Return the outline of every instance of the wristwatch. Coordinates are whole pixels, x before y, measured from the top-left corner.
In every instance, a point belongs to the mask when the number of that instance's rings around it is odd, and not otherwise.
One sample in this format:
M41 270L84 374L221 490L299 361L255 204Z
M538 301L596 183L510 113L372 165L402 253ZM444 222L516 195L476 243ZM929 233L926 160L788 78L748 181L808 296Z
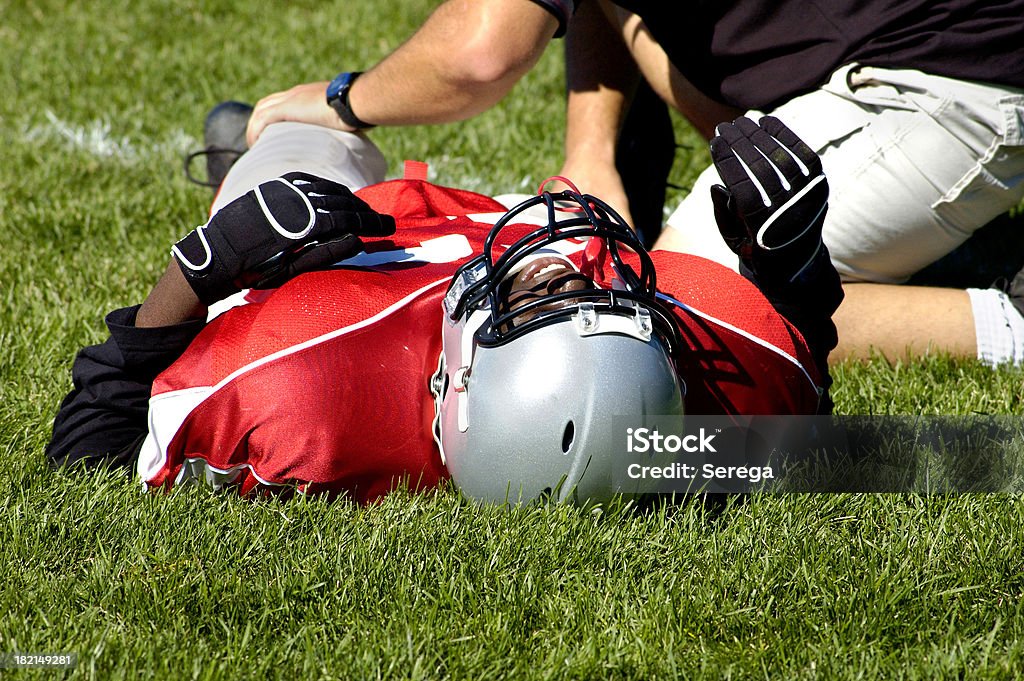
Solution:
M368 129L375 126L361 120L352 110L349 103L349 93L353 84L363 72L342 72L331 81L326 90L327 103L334 109L345 124L356 129Z

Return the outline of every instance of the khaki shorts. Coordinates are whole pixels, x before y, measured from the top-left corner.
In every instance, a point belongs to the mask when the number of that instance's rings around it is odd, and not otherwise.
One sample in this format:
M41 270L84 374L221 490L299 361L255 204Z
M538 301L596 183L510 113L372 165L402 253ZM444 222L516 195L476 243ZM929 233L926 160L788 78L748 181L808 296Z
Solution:
M898 283L959 246L977 229L1024 199L1024 91L934 76L915 71L862 67L855 64L840 68L823 88L794 99L772 111L820 154L832 190L823 237L843 280ZM709 187L721 181L712 166L699 176L691 193L667 221L684 239L683 249L736 268L736 258L723 243L714 222Z
M299 171L333 180L355 191L369 185L384 181L388 163L379 148L364 135L339 131L315 125L295 122L278 122L267 127L254 146L249 150L232 166L211 206L210 215L261 183L292 171ZM534 195L510 193L493 197L496 201L511 209ZM546 220L548 214L542 205L527 212L538 220Z
M315 125L291 122L280 122L268 126L251 149L239 158L227 175L211 207L211 215L225 205L261 183L292 171L299 171L329 179L355 190L384 180L387 169L387 162L378 148L363 134L343 132Z

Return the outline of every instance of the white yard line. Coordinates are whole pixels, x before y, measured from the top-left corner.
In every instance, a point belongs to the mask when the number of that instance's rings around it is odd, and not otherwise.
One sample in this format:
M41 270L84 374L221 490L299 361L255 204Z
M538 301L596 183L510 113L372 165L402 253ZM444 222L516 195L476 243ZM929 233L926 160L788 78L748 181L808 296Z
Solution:
M99 158L117 160L130 163L157 156L163 156L169 153L180 154L199 148L202 144L182 130L175 130L170 137L141 144L126 137L113 135L111 122L104 120L95 120L86 124L74 124L61 119L53 111L48 110L44 112L49 124L32 126L25 131L25 139L36 140L59 141L70 145L74 149Z

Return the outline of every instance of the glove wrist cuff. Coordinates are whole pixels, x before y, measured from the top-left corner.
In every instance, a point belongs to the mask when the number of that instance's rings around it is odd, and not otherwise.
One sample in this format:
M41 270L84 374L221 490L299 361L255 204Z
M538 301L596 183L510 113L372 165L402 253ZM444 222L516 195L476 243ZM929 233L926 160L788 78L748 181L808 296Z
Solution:
M189 285L202 303L208 306L232 294L238 290L231 286L226 277L218 276L220 269L207 235L207 225L202 225L191 232L172 246L171 254Z

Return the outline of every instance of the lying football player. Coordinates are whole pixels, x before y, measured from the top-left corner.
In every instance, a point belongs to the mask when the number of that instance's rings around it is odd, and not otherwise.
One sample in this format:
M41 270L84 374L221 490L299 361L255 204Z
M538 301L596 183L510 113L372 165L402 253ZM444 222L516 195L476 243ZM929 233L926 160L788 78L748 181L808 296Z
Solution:
M292 123L275 124L229 172L208 222L175 243L168 268L143 304L108 314L109 340L81 350L73 366L74 387L60 407L46 454L51 463L134 467L147 488L164 488L197 480L247 493L277 490L340 494L370 502L400 485L429 490L451 476L465 494L481 500L528 499L555 491L560 499L603 500L615 493L609 468L614 453L613 418L699 414L811 414L829 411L827 356L837 340L831 317L843 294L820 237L829 192L816 155L779 121L770 119L722 125L711 149L726 185L713 189L722 236L742 260L746 277L692 255L645 251L633 231L600 199L573 191L544 192L510 209L487 197L411 179L381 182L350 191L373 172L365 137ZM303 151L312 172L292 172ZM331 153L316 139L331 135Z

